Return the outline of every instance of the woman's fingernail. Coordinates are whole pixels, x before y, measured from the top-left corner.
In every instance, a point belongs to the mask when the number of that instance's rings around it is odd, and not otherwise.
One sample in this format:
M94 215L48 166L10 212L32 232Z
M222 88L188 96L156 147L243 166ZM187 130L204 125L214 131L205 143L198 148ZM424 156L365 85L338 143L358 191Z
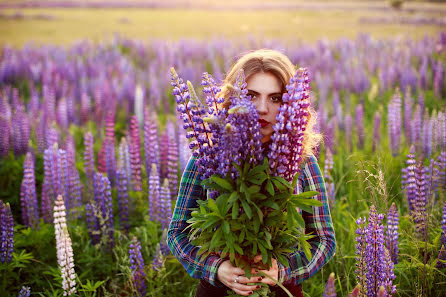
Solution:
M256 286L257 290L258 289L262 287L259 285Z
M249 295L253 294L252 290L251 292L250 290Z
M259 276L258 281L260 281L264 278L260 277Z

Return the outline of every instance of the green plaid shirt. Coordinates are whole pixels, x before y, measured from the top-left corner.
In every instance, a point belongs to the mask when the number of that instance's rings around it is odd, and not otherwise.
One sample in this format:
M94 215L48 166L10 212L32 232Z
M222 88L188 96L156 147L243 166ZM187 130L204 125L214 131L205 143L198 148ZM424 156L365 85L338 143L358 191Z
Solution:
M302 251L288 254L289 268L279 263L279 282L298 284L314 275L319 269L333 257L336 247L335 234L328 204L324 180L315 156L311 155L307 159L301 170L298 186L298 191L318 191L317 199L324 204L320 207L313 207L313 213L301 212L306 224L306 233L311 233L316 236L310 240L312 257L309 261ZM191 244L188 238L188 232L183 230L188 226L186 221L191 218L191 209L198 207L196 200L206 199L205 191L200 184L201 180L195 162L196 158L192 157L183 173L175 208L169 228L167 241L171 251L192 277L205 280L215 286L222 286L216 279L219 265L225 260L217 255L211 255L202 261L197 257L198 247Z

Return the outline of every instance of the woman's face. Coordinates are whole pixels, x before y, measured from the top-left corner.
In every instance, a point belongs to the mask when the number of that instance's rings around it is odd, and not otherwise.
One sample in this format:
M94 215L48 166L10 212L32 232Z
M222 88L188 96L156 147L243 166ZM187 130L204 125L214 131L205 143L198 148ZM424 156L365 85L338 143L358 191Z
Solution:
M281 82L276 76L269 72L260 72L250 76L246 81L247 85L248 93L259 114L259 124L261 125L260 132L262 136L262 143L269 141L273 132L273 125L277 122L276 118L282 101L282 93Z

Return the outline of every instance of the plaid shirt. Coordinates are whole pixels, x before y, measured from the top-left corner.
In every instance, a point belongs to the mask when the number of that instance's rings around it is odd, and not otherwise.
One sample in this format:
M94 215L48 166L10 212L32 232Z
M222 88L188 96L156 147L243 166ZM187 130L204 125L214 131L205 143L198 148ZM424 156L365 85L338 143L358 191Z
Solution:
M335 236L326 194L325 183L315 156L311 155L303 166L299 178L299 192L312 190L320 192L316 198L324 204L320 207L313 207L313 214L303 211L302 215L306 225L306 233L311 233L316 236L308 241L311 245L312 257L309 261L301 250L287 255L289 266L288 268L278 262L279 272L279 282L298 284L311 277L326 263L334 256L336 245ZM183 230L188 226L186 221L191 218L191 208L198 208L197 199L206 199L205 191L200 184L201 180L195 162L196 158L192 157L183 173L178 196L175 208L168 232L168 245L173 254L185 268L192 277L206 280L214 286L222 286L216 279L218 267L225 260L217 255L211 255L202 261L197 257L198 247L191 244L188 238L188 232Z

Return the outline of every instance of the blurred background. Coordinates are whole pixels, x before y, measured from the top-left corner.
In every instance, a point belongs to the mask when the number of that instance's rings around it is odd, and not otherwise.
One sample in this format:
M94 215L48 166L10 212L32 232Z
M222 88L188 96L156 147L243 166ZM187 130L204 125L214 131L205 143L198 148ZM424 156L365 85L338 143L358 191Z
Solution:
M256 38L276 38L313 42L319 39L355 38L360 33L368 33L375 37L394 37L398 35L409 35L415 38L419 38L427 34L434 35L446 27L446 8L445 1L404 1L400 0L382 1L337 1L265 0L216 1L198 0L194 1L178 0L171 1L141 0L102 1L98 0L73 1L31 0L0 0L0 43L21 46L28 42L68 45L80 39L86 38L97 41L110 38L117 33L126 38L137 38L143 40L158 38L174 40L193 37L203 39L216 36L242 38L248 36Z

